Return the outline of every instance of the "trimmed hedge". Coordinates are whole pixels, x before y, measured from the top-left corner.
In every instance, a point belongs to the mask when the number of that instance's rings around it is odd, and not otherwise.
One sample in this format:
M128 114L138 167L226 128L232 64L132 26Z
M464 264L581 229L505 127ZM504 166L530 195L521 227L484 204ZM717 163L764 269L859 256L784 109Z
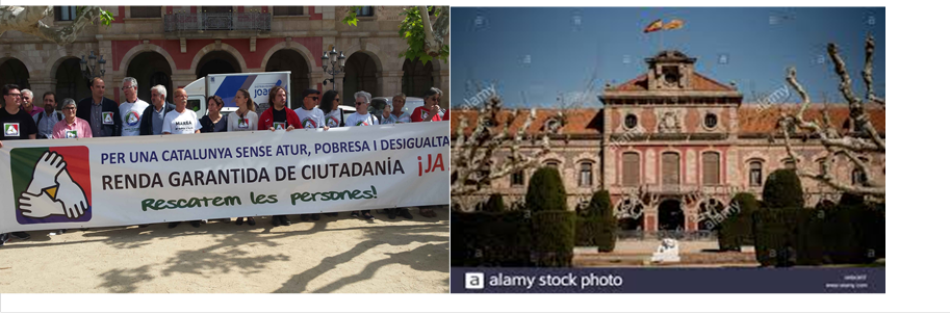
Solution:
M516 267L531 266L532 230L530 222L525 216L526 212L520 211L507 211L500 213L467 213L453 212L451 216L451 225L452 235L451 244L452 266L479 266Z
M574 241L575 213L567 211L552 211L533 212L531 216L534 237L533 254L536 258L538 267L570 267L572 264Z
M599 230L600 220L595 217L577 215L576 217L575 234L575 246L587 247L592 246L596 246L596 242L595 239L597 231Z
M498 193L493 193L490 197L486 203L483 208L483 211L496 213L506 211L506 206L504 202L503 197Z
M547 211L552 210L563 211L567 211L566 200L566 193L558 170L551 167L539 167L532 176L529 182L529 186L525 197L525 201L527 209L532 212Z
M752 227L753 214L759 210L759 202L752 193L737 193L730 202L729 206L726 210L729 216L717 227L719 247L721 251L740 251L742 245L754 245L754 235Z
M773 172L769 175L763 189L763 198L764 206L768 208L800 208L804 207L804 199L803 192L800 180L794 170L788 169L781 169Z
M617 220L613 213L613 206L609 193L605 190L599 190L593 196L588 211L593 218L597 221L594 237L594 243L598 246L598 252L610 252L614 249L616 241Z
M765 209L755 212L753 225L757 259L763 266L779 266L837 264L854 264L869 263L884 256L884 214L883 210L866 206L838 207L832 210L824 210L809 208Z

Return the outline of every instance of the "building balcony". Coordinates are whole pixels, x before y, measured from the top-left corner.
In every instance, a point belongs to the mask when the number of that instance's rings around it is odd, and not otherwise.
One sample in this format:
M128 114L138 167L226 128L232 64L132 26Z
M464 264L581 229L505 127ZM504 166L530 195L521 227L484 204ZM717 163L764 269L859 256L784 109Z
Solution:
M164 16L164 28L165 32L187 31L242 30L271 31L272 16L268 13L235 13L177 13Z
M642 186L645 192L654 194L677 195L697 194L712 195L717 195L721 194L726 195L730 195L742 191L742 188L738 186L728 185L707 185L685 184L648 184Z

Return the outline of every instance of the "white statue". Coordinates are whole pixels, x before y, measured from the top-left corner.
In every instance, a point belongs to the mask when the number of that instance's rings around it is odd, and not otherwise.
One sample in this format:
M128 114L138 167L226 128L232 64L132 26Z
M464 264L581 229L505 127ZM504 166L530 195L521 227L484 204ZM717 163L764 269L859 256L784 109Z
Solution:
M653 254L651 258L651 262L680 262L678 242L674 239L668 238L664 238L661 242L661 244Z

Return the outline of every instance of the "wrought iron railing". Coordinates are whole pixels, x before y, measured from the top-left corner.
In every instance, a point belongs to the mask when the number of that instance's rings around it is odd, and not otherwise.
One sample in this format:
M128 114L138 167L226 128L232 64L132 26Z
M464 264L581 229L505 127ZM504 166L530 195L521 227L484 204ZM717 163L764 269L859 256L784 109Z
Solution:
M642 240L649 240L656 239L661 240L666 238L670 238L687 241L694 240L711 240L719 238L717 231L705 230L688 231L682 230L667 230L649 231L649 232L641 230L621 230L616 232L619 239Z
M228 30L256 30L267 31L271 30L271 15L268 13L175 13L164 16L164 28L166 32L185 31Z

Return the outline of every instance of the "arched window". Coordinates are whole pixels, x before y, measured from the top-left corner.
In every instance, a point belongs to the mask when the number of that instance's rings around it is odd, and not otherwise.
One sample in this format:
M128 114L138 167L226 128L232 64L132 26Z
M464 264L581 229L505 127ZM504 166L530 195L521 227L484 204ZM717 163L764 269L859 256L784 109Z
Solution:
M580 164L580 170L578 178L578 186L583 187L588 187L592 186L593 180L593 163L590 161L585 161Z
M761 161L752 161L749 165L749 185L757 187L762 185L763 174L762 163Z
M868 179L866 174L859 168L854 168L851 173L851 177L852 185L859 186L864 186L868 183Z
M551 167L557 169L559 168L559 161L553 159L549 159L544 162L544 166L549 167Z
M703 170L702 169L703 177L703 185L716 185L720 184L720 154L716 152L706 152L702 154Z
M640 184L640 155L636 153L632 153L628 152L623 154L622 161L622 181L624 186L636 186Z

